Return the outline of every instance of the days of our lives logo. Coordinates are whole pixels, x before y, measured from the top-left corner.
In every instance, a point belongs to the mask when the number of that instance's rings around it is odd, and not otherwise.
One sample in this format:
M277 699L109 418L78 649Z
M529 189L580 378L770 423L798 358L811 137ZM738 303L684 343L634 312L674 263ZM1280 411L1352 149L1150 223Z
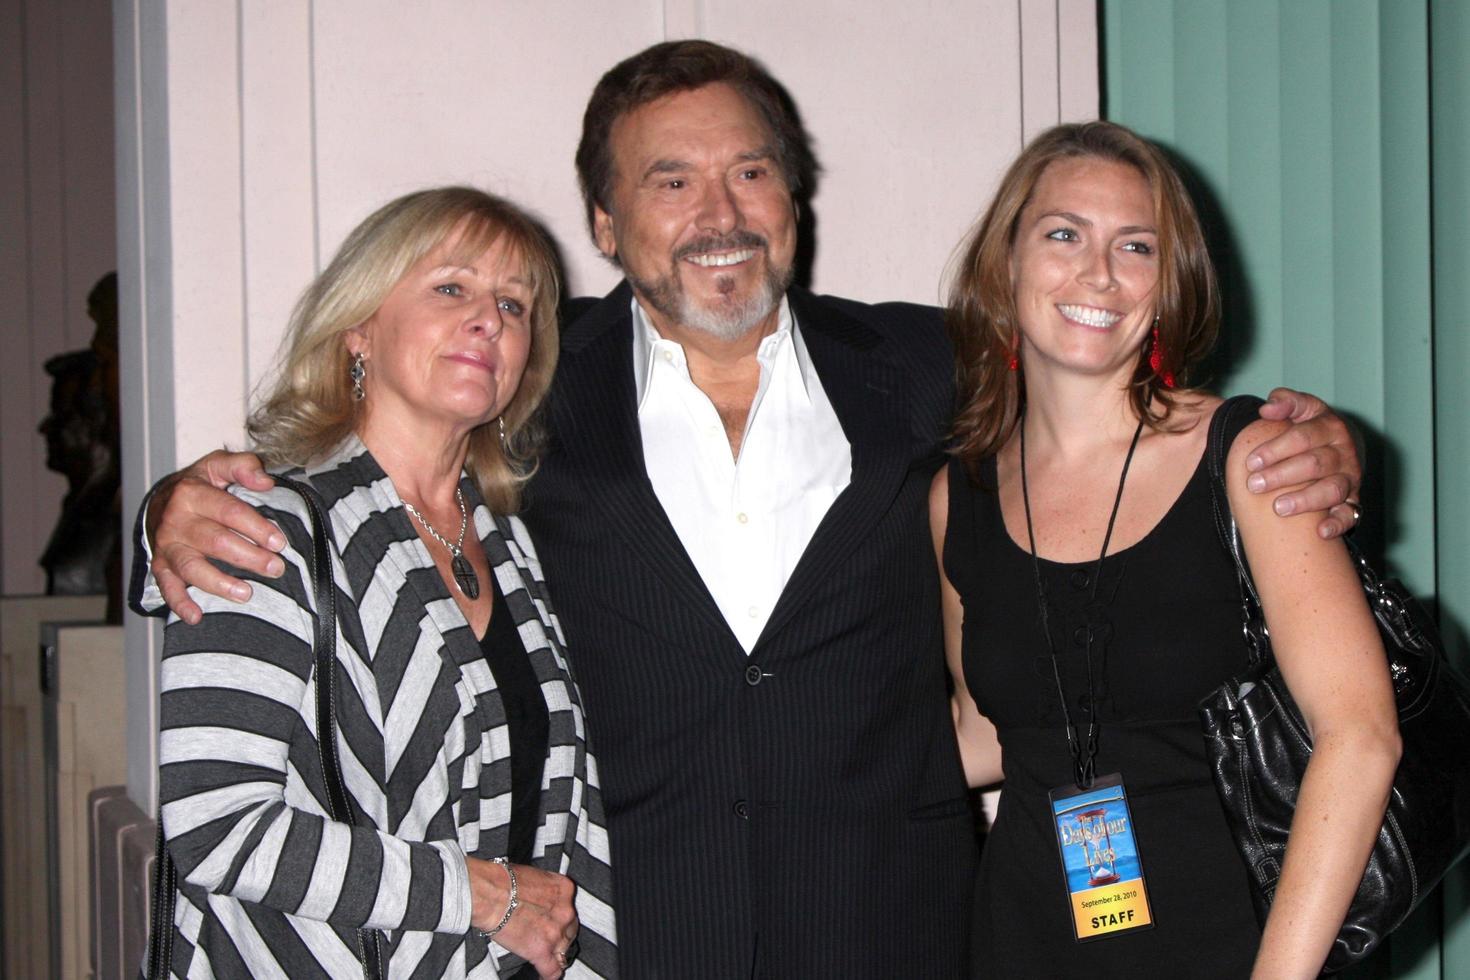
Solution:
M1100 825L1089 822L1085 823L1075 819L1062 823L1059 829L1062 842L1065 845L1092 843L1107 835L1121 835L1127 831L1127 817L1117 817Z

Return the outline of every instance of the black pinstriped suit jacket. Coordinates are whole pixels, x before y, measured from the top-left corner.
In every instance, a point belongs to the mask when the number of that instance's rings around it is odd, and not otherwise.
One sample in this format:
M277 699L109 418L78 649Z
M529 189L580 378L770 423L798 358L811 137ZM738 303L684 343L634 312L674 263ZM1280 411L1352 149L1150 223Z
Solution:
M621 973L633 979L963 976L975 845L946 698L935 562L927 528L927 490L952 406L952 361L936 310L904 304L872 306L791 290L790 302L808 351L852 447L853 480L822 521L749 657L729 630L672 528L647 479L636 415L629 288L624 284L564 328L562 356L548 409L549 442L525 512L564 623L600 769L611 837Z

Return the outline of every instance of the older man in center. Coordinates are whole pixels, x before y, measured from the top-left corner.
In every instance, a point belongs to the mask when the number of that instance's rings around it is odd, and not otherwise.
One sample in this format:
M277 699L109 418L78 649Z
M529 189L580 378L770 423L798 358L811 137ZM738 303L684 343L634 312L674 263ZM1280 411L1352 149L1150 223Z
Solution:
M624 969L634 978L963 976L975 840L948 712L932 556L925 553L925 492L951 408L952 361L933 309L897 304L876 307L819 297L790 285L798 230L793 197L813 170L807 144L770 78L742 55L710 44L679 42L657 46L617 66L600 81L587 107L577 160L596 246L622 268L627 281L568 326L550 418L551 438L526 516L558 585L557 600L581 640L576 667L593 712L611 823Z
M936 573L926 525L926 497L952 411L952 358L935 309L907 304L864 305L792 287L798 197L815 169L807 141L776 83L746 55L703 41L657 44L612 68L588 103L577 161L594 242L626 278L602 301L576 301L566 313L561 360L547 410L548 441L524 514L556 592L599 759L611 841L623 976L660 979L964 977L975 839L948 709ZM192 616L180 578L222 595L238 583L196 558L224 522L256 542L271 535L252 515L228 515L208 481L265 479L239 458L215 454L158 497L155 570L172 606ZM1338 463L1354 474L1357 462L1341 422L1325 415L1261 450L1267 462L1317 447L1267 471L1265 487L1290 484ZM1340 473L1291 497L1298 510L1341 503L1352 480ZM270 555L238 538L219 557L265 573ZM1320 402L1287 399L1314 415Z

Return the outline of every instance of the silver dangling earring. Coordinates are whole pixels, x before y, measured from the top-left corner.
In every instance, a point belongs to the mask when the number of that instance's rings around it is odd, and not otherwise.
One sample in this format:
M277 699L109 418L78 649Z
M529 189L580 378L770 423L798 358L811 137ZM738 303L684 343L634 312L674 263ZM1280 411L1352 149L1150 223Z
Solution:
M355 356L349 371L349 376L352 382L352 393L354 400L359 401L363 400L365 396L365 391L362 384L366 374L364 356L359 352Z
M503 416L497 418L500 444L503 454L508 455L509 453L507 438L506 426Z

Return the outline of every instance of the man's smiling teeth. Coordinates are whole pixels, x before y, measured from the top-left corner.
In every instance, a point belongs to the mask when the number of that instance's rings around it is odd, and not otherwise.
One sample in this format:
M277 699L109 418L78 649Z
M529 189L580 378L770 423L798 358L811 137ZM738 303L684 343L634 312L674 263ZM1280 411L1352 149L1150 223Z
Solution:
M738 264L753 258L757 251L753 249L744 249L730 252L696 254L688 256L688 261L705 268L728 266Z
M1086 306L1068 305L1058 305L1057 309L1068 319L1090 327L1099 328L1106 328L1110 327L1121 319L1123 315L1110 311Z

